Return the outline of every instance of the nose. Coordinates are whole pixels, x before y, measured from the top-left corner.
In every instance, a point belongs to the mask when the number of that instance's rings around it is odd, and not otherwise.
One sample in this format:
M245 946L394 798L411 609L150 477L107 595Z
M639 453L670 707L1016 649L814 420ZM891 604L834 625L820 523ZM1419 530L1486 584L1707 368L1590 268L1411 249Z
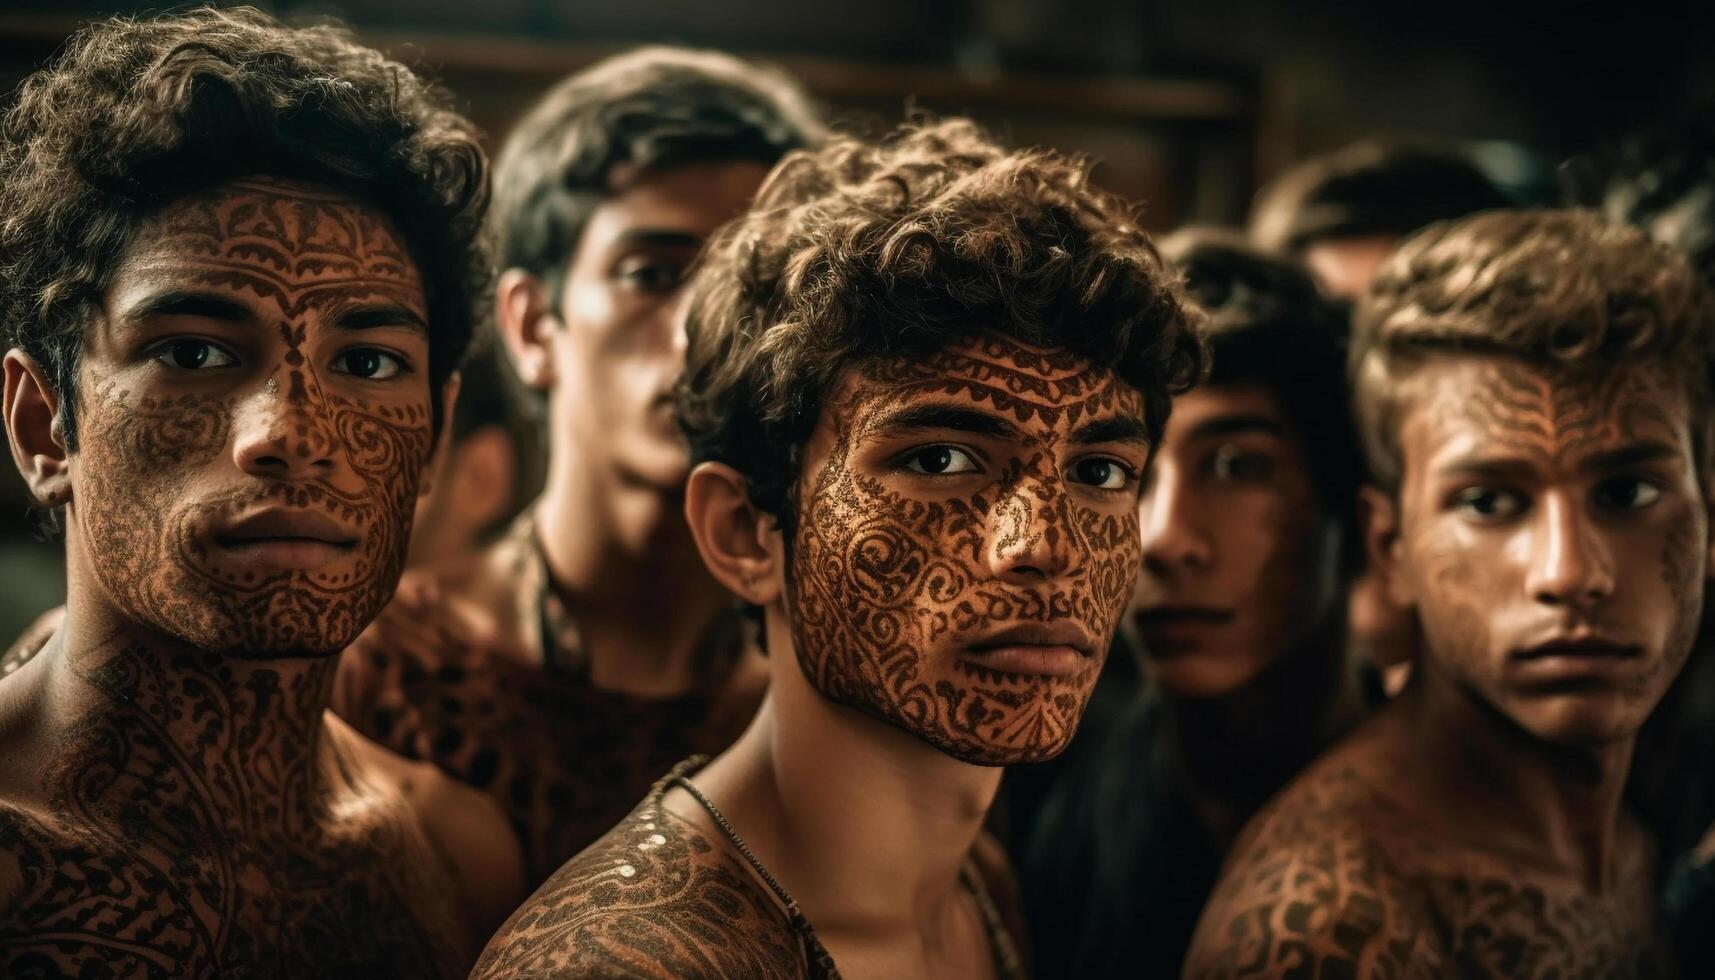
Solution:
M274 479L297 480L321 478L333 470L336 443L327 404L316 380L298 368L272 378L250 398L236 423L234 446L238 468L250 475Z
M1007 487L991 513L990 564L997 578L1018 585L1027 585L1066 575L1072 568L1073 543L1070 538L1074 531L1070 500L1059 480L1051 475L1030 475L1029 471L1043 465L1039 459L1018 479L1007 481Z
M1548 605L1588 609L1611 595L1615 585L1611 555L1590 518L1578 503L1560 494L1550 494L1543 498L1532 543L1527 589L1535 601Z
M1144 567L1154 575L1165 576L1181 571L1207 567L1212 559L1212 547L1201 525L1194 498L1178 468L1156 459L1151 481L1140 503Z

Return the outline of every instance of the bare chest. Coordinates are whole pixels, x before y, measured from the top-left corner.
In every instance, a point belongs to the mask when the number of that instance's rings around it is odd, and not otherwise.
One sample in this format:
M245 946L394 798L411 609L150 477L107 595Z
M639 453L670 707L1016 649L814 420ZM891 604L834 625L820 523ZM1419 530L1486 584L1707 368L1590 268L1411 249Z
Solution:
M433 874L419 839L383 822L335 836L317 835L264 845L237 835L211 836L185 814L151 819L147 831L121 820L100 825L58 816L50 821L0 805L0 852L8 856L0 872L0 974L139 978L427 977L454 976L467 960L447 883Z

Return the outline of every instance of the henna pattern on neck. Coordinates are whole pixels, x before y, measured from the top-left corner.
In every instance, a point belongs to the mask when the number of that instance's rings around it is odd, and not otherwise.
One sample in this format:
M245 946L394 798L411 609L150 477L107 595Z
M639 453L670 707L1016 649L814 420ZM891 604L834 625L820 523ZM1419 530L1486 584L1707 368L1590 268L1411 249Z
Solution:
M1064 351L1029 348L999 334L984 334L924 359L893 359L864 366L828 411L835 419L835 446L808 486L792 550L790 613L795 645L802 671L823 694L906 729L958 758L990 765L1039 760L1058 754L1071 737L1100 667L1100 651L1075 678L1053 678L993 671L968 662L933 663L929 651L950 650L1008 624L1071 621L1082 624L1105 652L1132 588L1142 554L1135 506L1105 514L1074 499L1056 454L1076 424L1121 414L1142 418L1142 398L1114 375ZM858 472L852 458L868 424L886 409L929 395L991 408L1017 423L1034 443L1023 455L999 463L999 476L971 497L932 502L909 498ZM985 565L993 549L1010 552L1045 547L1067 568L1033 588L1001 581Z

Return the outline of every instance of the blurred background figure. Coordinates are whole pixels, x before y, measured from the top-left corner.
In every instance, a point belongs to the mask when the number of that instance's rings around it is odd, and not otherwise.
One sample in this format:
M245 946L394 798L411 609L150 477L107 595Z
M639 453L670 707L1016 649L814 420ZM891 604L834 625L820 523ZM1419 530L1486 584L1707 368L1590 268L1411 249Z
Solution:
M1363 141L1293 166L1261 191L1249 225L1252 239L1263 249L1300 258L1326 295L1352 301L1365 292L1379 267L1400 240L1432 222L1508 205L1492 181L1466 159L1449 152L1376 141Z
M508 368L501 361L505 353L486 345L470 357L461 368L461 385L449 435L436 463L432 492L418 502L407 566L432 569L461 562L489 542L539 490L542 450L535 420L520 409Z
M65 597L65 569L64 546L47 540L48 530L41 525L46 516L35 509L16 468L8 459L0 469L0 651L4 651L45 611L58 606ZM6 446L5 436L0 432L0 447Z
M459 499L431 502L418 545L445 555L402 589L389 611L346 652L335 707L361 731L408 756L430 761L501 802L524 844L532 887L618 821L657 779L688 754L721 752L749 721L766 688L766 668L730 596L709 574L695 549L683 516L688 456L673 415L673 389L684 364L681 288L706 239L748 205L771 167L788 152L820 141L823 127L800 86L783 74L716 52L651 46L604 61L559 83L513 130L496 160L493 225L500 270L494 306L499 348L545 434L543 489L491 545L459 554L507 510L508 440L468 432L452 445L436 491ZM480 372L472 375L479 400L499 398Z
M1345 319L1298 267L1255 250L1237 232L1187 231L1164 240L1161 251L1182 270L1190 296L1207 311L1214 367L1207 383L1175 399L1167 430L1145 476L1142 502L1143 566L1118 663L1063 761L1021 769L1012 802L1015 835L1022 840L1020 873L1039 977L1175 977L1197 919L1232 837L1262 803L1359 718L1363 706L1345 654L1344 585L1357 549L1352 522L1362 463L1347 411L1344 358Z

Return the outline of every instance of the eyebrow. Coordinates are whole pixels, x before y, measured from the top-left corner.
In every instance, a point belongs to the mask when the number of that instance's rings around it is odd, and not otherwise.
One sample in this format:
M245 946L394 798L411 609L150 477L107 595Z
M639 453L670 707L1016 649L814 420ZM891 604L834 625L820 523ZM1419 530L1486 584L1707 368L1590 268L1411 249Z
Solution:
M1088 422L1075 430L1071 437L1073 442L1084 444L1131 442L1148 445L1150 441L1148 426L1141 419L1127 415Z
M1006 420L990 414L960 406L930 403L912 405L893 410L873 424L873 431L891 433L936 429L953 430L978 435L1002 438L1017 438L1020 430Z
M123 315L123 320L138 321L159 316L191 316L236 323L251 322L256 318L250 308L238 301L218 294L180 290L169 290L151 295L131 306Z
M425 334L429 332L428 324L418 313L406 306L394 303L380 303L354 305L339 312L331 321L334 327L344 330L361 330L388 327L408 327Z
M1680 457L1680 450L1666 443L1654 440L1647 440L1616 449L1593 454L1580 462L1579 469L1589 472L1607 471Z
M1214 417L1197 423L1190 432L1191 437L1225 436L1258 432L1282 437L1286 435L1285 427L1279 420L1262 414L1248 413Z
M646 246L679 248L695 250L702 248L704 241L702 236L681 230L645 227L630 229L620 234L614 242L615 246L622 247Z

